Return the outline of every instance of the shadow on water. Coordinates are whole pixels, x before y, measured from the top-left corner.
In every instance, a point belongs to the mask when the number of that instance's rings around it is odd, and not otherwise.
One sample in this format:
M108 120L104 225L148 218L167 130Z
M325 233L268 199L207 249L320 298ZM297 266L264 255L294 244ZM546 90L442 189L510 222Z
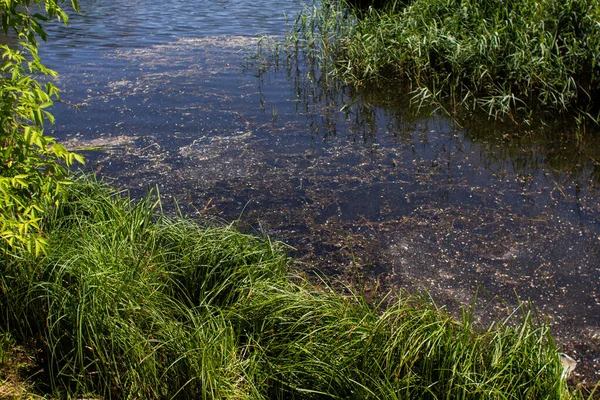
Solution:
M5 33L0 30L0 45L4 45L10 47L8 48L16 49L19 47L18 42L19 42L17 36L13 33L9 31L6 35Z
M425 288L452 312L471 303L478 288L484 291L481 319L508 311L516 295L530 300L547 315L566 351L583 362L577 371L582 379L595 380L600 361L597 343L600 336L600 208L599 195L600 141L591 134L578 141L566 128L554 127L524 129L478 119L457 123L438 111L410 107L410 95L395 84L375 90L349 90L314 68L309 59L286 59L283 52L268 53L270 44L282 42L286 18L278 7L248 2L206 2L194 8L174 0L160 5L141 0L135 12L119 13L119 26L128 26L127 32L117 28L112 7L126 7L112 2L82 2L83 16L71 18L72 30L60 30L55 41L47 43L42 58L61 73L62 101L54 107L57 123L51 133L75 149L100 148L86 152L89 167L139 196L150 186L158 186L166 204L174 198L185 215L203 219L239 219L241 228L268 234L295 247L296 267L311 273L317 270L352 283L358 275L366 279L365 293L396 288ZM272 37L247 36L266 29ZM286 9L292 15L299 3L291 2Z

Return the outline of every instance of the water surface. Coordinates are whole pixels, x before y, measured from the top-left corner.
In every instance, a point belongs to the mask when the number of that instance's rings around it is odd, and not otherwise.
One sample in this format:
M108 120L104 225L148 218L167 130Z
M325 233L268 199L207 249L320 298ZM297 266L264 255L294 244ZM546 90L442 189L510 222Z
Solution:
M441 112L416 113L408 107L408 96L398 89L357 92L334 87L304 63L275 64L271 58L254 57L260 47L283 39L287 21L292 21L302 6L301 1L132 1L125 2L81 0L81 15L72 14L69 28L52 26L41 53L46 64L60 73L58 84L64 91L54 110L57 122L50 132L73 148L99 146L100 151L86 151L88 167L141 197L148 187L158 187L166 205L175 198L184 214L197 218L239 219L241 227L280 239L293 246L297 269L320 272L351 283L360 275L367 293L393 288L426 289L452 312L472 302L477 289L488 311L498 314L515 302L515 298L529 299L548 316L557 336L571 356L582 361L578 369L585 379L596 379L600 330L600 145L591 134L578 142L569 127L535 129L519 128L477 119L460 125Z

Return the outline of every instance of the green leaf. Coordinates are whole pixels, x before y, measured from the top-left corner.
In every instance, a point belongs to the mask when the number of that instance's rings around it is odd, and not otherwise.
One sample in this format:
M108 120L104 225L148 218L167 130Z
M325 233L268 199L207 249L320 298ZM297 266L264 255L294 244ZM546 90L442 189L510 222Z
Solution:
M20 42L17 49L0 44L0 240L9 246L0 246L0 253L13 249L28 251L38 255L44 253L47 243L41 230L44 214L64 196L65 187L71 183L68 173L63 165L71 166L74 162L84 163L84 157L69 151L50 136L45 136L43 130L45 120L54 123L54 118L48 110L60 92L52 82L42 84L37 80L41 77L55 77L56 72L46 67L39 58L37 38L48 39L42 23L55 18L66 23L68 18L56 0L0 0L0 20L4 33L15 32ZM38 13L29 14L29 5L40 5ZM77 9L79 3L75 0L72 6Z

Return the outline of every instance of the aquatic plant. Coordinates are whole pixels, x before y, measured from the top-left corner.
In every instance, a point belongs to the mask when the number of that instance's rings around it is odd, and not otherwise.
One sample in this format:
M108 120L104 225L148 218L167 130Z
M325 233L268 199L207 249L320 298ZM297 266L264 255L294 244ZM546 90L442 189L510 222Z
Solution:
M300 47L318 55L320 61L334 75L355 86L378 83L388 77L400 77L411 86L415 105L435 103L451 114L484 111L491 117L531 122L534 117L572 116L583 126L585 122L600 123L599 91L600 67L598 60L600 49L600 4L595 0L552 1L520 0L501 1L489 0L460 1L454 0L416 0L408 2L386 2L382 8L358 8L336 0L326 0L306 11L299 17L289 36Z

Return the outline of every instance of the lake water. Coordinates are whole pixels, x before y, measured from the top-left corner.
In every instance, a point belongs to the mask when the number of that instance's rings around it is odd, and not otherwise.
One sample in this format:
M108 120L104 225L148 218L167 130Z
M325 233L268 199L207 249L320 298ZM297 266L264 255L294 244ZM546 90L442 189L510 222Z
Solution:
M417 113L408 106L407 95L391 87L388 92L338 90L304 63L277 63L267 56L268 44L283 40L287 23L292 22L303 4L299 1L135 1L81 0L81 15L72 14L69 28L52 25L40 55L47 65L60 73L61 100L52 110L58 122L47 131L74 148L98 147L95 151L83 151L89 161L87 167L141 197L148 187L158 187L167 208L175 198L184 214L201 219L237 220L243 229L267 234L292 246L298 270L317 272L354 284L359 275L367 293L397 288L428 289L436 301L453 311L471 303L478 288L483 310L500 315L516 298L529 299L548 317L557 337L569 354L581 362L576 371L593 381L600 366L600 143L590 134L579 143L568 128L518 129L484 120L472 121L461 126L442 114Z

